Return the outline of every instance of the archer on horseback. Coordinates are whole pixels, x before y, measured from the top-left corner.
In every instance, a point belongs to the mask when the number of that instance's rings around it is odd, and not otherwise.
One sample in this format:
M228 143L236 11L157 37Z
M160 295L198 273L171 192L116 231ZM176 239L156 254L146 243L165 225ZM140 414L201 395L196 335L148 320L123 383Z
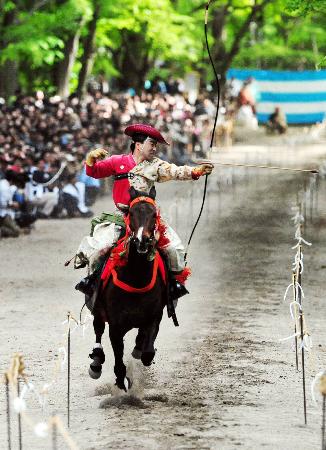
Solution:
M84 293L86 297L86 303L94 316L93 325L96 337L96 342L90 355L93 361L90 366L89 373L92 378L99 378L105 358L101 341L101 337L104 331L105 321L111 319L102 315L103 311L100 305L101 274L108 255L119 239L125 232L125 218L129 210L131 189L149 195L154 186L155 181L162 182L173 180L196 180L201 176L212 173L213 164L204 164L195 167L185 166L177 166L164 161L155 156L158 143L168 144L158 130L146 124L135 124L127 127L124 133L132 138L129 155L115 155L102 161L107 155L107 151L100 149L91 151L86 158L86 174L95 178L114 176L113 199L117 208L114 214L103 214L101 218L93 220L91 236L85 236L80 245L75 260L75 268L89 266L91 274L76 285L76 289ZM161 226L164 231L164 239L159 240L158 250L165 255L169 281L168 304L188 293L184 285L186 279L185 272L185 251L180 239L173 229L160 218Z
M94 178L103 178L114 175L113 198L117 209L113 215L104 214L104 220L96 224L92 232L92 236L86 236L82 241L77 252L77 268L85 266L85 262L89 265L92 273L77 284L76 288L91 298L100 274L100 270L93 271L99 265L98 261L105 256L118 240L124 225L123 217L128 211L130 200L129 188L133 187L138 191L149 192L155 181L162 182L173 180L196 180L201 176L212 173L213 165L207 163L196 167L184 166L176 166L160 159L155 156L158 142L169 145L159 131L153 127L146 124L136 124L128 126L124 133L132 138L129 154L115 155L101 161L108 153L102 149L93 150L86 156L86 174ZM166 222L166 244L160 249L166 257L168 268L170 272L170 294L176 299L188 293L182 282L175 277L185 269L184 255L185 251L179 236Z

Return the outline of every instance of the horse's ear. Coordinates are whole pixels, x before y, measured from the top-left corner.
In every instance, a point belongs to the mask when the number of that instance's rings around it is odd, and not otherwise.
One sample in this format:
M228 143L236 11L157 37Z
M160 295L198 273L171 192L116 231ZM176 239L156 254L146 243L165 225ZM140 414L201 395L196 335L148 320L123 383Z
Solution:
M134 187L130 187L129 191L130 195L130 199L133 200L137 197L137 192Z
M153 199L154 201L156 197L156 191L155 186L152 186L149 192L149 197Z

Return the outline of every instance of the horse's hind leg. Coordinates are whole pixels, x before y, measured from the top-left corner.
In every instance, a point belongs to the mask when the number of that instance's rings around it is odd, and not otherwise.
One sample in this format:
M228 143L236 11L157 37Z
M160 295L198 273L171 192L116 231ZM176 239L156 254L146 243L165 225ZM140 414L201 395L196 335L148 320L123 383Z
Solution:
M130 384L129 380L126 377L126 367L123 362L124 346L123 338L127 330L123 331L110 325L109 330L110 339L114 354L115 359L114 372L116 376L116 385L121 389L125 391L129 390Z
M94 315L93 325L96 338L96 343L93 348L92 353L88 356L93 360L90 365L89 370L89 374L93 379L97 379L101 376L102 370L102 365L105 361L105 356L101 342L102 336L104 332L105 328L105 322L100 313Z

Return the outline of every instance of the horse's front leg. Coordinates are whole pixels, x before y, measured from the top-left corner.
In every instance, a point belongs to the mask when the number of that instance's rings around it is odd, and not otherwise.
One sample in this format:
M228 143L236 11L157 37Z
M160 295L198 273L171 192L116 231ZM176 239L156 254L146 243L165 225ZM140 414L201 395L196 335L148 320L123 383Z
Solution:
M136 359L141 359L142 352L143 346L144 341L146 336L145 337L144 330L141 328L139 328L138 333L135 340L135 346L132 352L132 356Z
M101 376L102 372L102 365L105 361L105 356L101 342L102 336L104 332L105 328L105 321L100 313L95 313L93 323L94 330L96 337L96 342L93 348L92 353L88 356L94 361L90 364L89 371L90 378L97 379Z
M116 376L116 385L121 389L127 392L131 384L130 380L126 376L126 367L123 361L124 348L124 344L123 339L125 334L128 330L122 330L110 325L109 330L110 339L115 359L114 372Z
M155 321L149 326L143 328L141 334L143 335L142 350L141 356L140 358L142 362L146 367L151 365L155 355L155 350L154 345L159 329L161 319Z

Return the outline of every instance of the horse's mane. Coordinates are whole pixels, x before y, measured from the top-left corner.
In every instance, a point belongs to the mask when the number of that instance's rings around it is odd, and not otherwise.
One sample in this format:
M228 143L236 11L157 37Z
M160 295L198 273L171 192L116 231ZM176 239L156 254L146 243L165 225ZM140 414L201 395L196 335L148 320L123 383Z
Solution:
M141 191L139 191L132 187L129 190L130 195L131 199L132 200L138 197L144 196L145 197L149 197L153 199L154 200L156 200L156 191L155 186L152 186L149 192Z

